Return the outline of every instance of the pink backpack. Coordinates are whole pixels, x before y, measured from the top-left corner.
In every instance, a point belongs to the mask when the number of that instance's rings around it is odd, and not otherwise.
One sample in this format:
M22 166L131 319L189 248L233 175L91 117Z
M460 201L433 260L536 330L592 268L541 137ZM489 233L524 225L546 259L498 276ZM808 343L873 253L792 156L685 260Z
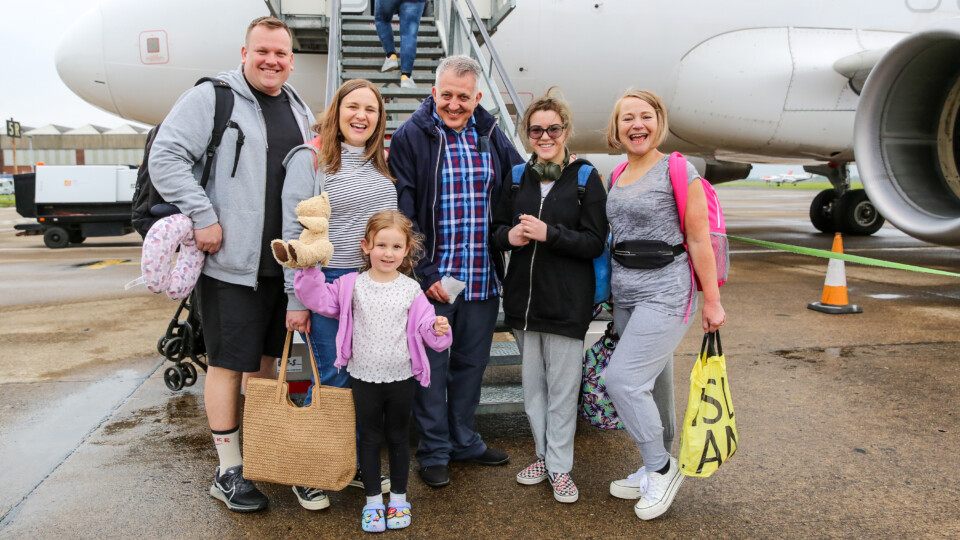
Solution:
M717 195L711 184L705 179L701 177L701 181L707 201L709 216L710 237L716 261L718 286L722 286L727 281L729 268L729 242L726 235L725 221ZM684 156L677 152L670 154L669 167L670 175L680 220L680 228L683 233L687 198L687 162ZM627 161L617 166L612 173L611 187L628 165ZM699 280L695 275L691 261L691 271L696 281L697 291L703 290Z

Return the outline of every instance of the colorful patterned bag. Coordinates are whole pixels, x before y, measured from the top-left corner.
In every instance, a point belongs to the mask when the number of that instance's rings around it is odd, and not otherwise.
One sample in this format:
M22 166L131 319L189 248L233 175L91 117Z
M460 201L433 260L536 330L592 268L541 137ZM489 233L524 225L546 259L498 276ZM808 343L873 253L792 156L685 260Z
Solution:
M619 339L614 329L614 324L611 320L607 326L604 336L593 345L585 354L583 369L583 374L578 406L579 414L592 425L599 428L614 430L625 428L620 421L609 397L604 382L603 375Z

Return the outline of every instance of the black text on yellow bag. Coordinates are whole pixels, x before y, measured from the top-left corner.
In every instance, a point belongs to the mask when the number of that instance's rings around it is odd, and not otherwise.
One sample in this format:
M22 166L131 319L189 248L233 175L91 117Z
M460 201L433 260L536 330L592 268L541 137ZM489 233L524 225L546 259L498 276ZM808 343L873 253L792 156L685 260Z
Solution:
M719 332L705 334L699 357L691 373L689 398L681 435L679 464L682 473L688 476L708 477L719 468L721 464L733 456L738 447L738 438L735 415L731 397Z
M257 480L337 491L346 487L356 473L356 440L354 403L351 389L322 386L311 343L307 340L310 356L309 361L316 383L312 388L312 404L298 408L289 398L289 386L285 379L292 332L287 332L278 380L250 378L247 385L243 421L243 443L244 477L249 480Z

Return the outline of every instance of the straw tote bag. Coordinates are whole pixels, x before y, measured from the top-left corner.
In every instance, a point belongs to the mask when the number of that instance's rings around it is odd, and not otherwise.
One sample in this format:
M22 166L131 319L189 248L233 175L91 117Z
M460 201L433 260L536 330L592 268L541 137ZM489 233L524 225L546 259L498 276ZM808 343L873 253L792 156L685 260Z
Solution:
M290 399L286 374L292 332L287 331L278 379L250 378L247 385L243 419L243 455L245 479L337 491L343 489L354 477L357 472L355 414L351 389L322 386L310 339L306 340L310 354L309 364L316 382L312 388L312 404L299 408Z

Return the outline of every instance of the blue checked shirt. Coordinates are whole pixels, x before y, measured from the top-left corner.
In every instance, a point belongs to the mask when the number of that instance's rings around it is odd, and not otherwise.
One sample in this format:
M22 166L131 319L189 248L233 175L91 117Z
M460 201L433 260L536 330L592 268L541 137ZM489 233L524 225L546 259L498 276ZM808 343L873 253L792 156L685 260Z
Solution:
M473 116L469 119L466 127L459 133L447 127L434 110L433 115L434 122L444 132L446 148L441 176L440 200L441 204L438 225L438 244L433 263L437 264L441 276L447 275L467 283L463 293L466 301L482 300L499 295L499 286L488 246L490 221L489 193L493 172L490 152L478 152L478 135Z

